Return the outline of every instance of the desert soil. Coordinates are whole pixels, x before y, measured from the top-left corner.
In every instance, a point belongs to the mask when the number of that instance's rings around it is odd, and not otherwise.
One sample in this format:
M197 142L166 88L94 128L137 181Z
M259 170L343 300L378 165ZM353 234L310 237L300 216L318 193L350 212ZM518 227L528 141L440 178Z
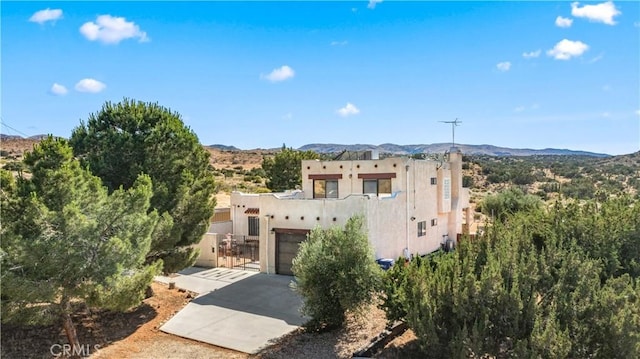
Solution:
M125 313L116 313L105 311L90 311L83 307L73 316L80 341L88 349L83 353L90 354L91 359L126 358L145 359L166 358L170 359L227 358L233 359L262 358L276 359L283 358L350 358L354 352L364 346L384 329L385 323L384 312L372 305L364 319L350 318L345 329L322 333L308 333L300 329L276 341L273 345L256 355L250 355L179 337L161 332L159 328L194 297L193 293L186 292L175 289L169 290L165 284L153 283L154 295L144 301L142 305L135 309ZM60 326L25 326L3 325L1 332L1 358L55 358L62 350L61 345L68 342ZM383 358L392 358L412 356L416 354L415 336L408 330L405 334L395 339L376 357Z

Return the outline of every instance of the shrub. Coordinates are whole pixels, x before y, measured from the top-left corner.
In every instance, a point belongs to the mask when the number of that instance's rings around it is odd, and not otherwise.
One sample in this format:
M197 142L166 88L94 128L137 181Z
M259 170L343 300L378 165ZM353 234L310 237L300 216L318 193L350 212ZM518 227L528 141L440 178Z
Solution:
M522 211L534 211L541 208L542 202L540 198L536 196L526 194L520 189L516 187L512 187L495 195L490 195L486 197L481 204L482 211L485 215L494 217L499 221L505 221L509 215Z
M465 188L469 188L473 187L474 183L474 178L471 176L465 176L467 175L463 176L462 186Z
M620 197L597 205L592 202L557 203L549 212L517 213L504 223L498 222L488 228L486 233L475 240L461 241L455 252L414 259L409 265L387 273L384 284L385 304L388 318L404 318L415 334L421 350L420 358L640 358L640 275L638 235L640 207L628 197Z
M298 254L294 259L292 269L296 278L294 285L297 292L301 294L304 300L302 311L313 319L307 325L312 329L330 329L342 326L345 321L347 312L360 313L362 309L373 301L373 294L379 286L381 274L381 270L375 262L373 251L363 227L364 220L362 216L355 216L348 220L344 229L336 226L329 229L322 229L318 227L312 230L307 240L301 244Z

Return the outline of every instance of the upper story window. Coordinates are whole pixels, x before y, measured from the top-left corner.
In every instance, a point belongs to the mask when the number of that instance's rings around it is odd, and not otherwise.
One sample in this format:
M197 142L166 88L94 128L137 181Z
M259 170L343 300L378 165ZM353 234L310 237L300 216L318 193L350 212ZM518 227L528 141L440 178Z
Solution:
M437 177L431 177L430 180L430 184L433 185L437 185Z
M338 180L318 179L313 180L313 198L338 198Z
M443 194L444 200L448 200L451 199L451 182L450 178L445 178L443 182Z
M374 194L378 195L383 194L391 194L391 179L364 179L363 182L363 194Z
M396 177L396 173L374 173L370 174L359 174L357 177L363 179L363 194L374 194L378 195L385 194L392 194L392 178Z
M338 180L342 178L342 174L310 174L308 178L313 180L313 198L338 198Z

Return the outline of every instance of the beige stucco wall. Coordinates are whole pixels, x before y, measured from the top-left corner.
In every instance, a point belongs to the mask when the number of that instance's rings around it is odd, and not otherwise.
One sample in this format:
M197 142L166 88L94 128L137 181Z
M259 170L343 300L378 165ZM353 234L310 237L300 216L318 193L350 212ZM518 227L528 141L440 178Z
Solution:
M275 234L270 232L274 228L311 230L317 226L328 228L334 225L343 226L353 214L366 214L366 206L367 196L352 196L342 199L283 199L271 194L262 194L260 198L261 223L260 240L260 263L262 272L275 273Z
M195 263L196 266L205 267L217 267L217 254L211 249L215 247L215 234L207 233L202 238L202 240L195 246L200 249L200 254L198 258Z
M363 180L358 178L358 174L379 173L396 173L396 178L392 180L392 192L402 191L403 185L397 180L404 174L408 159L406 158L398 157L379 160L330 161L308 160L302 161L302 189L304 193L304 197L309 199L313 198L313 180L308 178L310 174L342 174L342 179L338 179L338 193L340 199L352 194L363 194Z
M376 258L396 258L404 255L405 247L410 254L424 255L438 249L445 234L454 240L457 233L462 233L463 213L462 209L468 207L468 189L462 189L461 154L454 151L450 156L450 162L401 158L391 158L380 160L338 161L302 161L302 191L273 194L247 194L236 192L231 194L231 214L233 221L232 232L236 234L248 234L247 216L244 212L248 208L260 208L260 263L262 272L275 273L275 234L273 228L310 230L317 226L328 228L334 225L343 226L350 217L357 214L365 214L368 235L375 251ZM357 176L364 173L394 173L392 180L392 194L381 198L362 194L362 180ZM313 181L308 174L342 174L342 178L338 180L339 199L313 199ZM451 185L450 199L445 199L443 188L446 179ZM422 221L426 222L426 235L418 237L418 224ZM437 185L431 185L431 177L437 177ZM431 224L435 218L436 224Z
M260 199L258 194L247 194L235 191L231 193L230 203L231 201L231 218L233 223L231 233L235 234L244 235L248 235L248 218L250 215L244 213L249 208L260 208Z

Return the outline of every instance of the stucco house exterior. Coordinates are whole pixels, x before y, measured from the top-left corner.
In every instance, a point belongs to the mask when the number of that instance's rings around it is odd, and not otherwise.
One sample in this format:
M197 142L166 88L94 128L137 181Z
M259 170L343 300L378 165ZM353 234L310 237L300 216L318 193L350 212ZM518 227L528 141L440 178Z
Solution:
M472 215L469 205L469 190L462 187L462 153L453 146L443 160L426 160L398 157L380 159L374 154L366 159L344 160L306 160L302 162L302 189L282 193L252 194L232 192L230 203L231 232L235 235L254 237L259 240L259 267L261 272L291 275L291 262L297 252L299 243L306 239L307 233L316 226L327 228L337 225L342 227L351 216L360 214L364 216L367 234L374 249L376 258L397 258L401 256L424 255L439 249L442 242L449 238L455 241L458 234L463 232L463 225L470 222Z

